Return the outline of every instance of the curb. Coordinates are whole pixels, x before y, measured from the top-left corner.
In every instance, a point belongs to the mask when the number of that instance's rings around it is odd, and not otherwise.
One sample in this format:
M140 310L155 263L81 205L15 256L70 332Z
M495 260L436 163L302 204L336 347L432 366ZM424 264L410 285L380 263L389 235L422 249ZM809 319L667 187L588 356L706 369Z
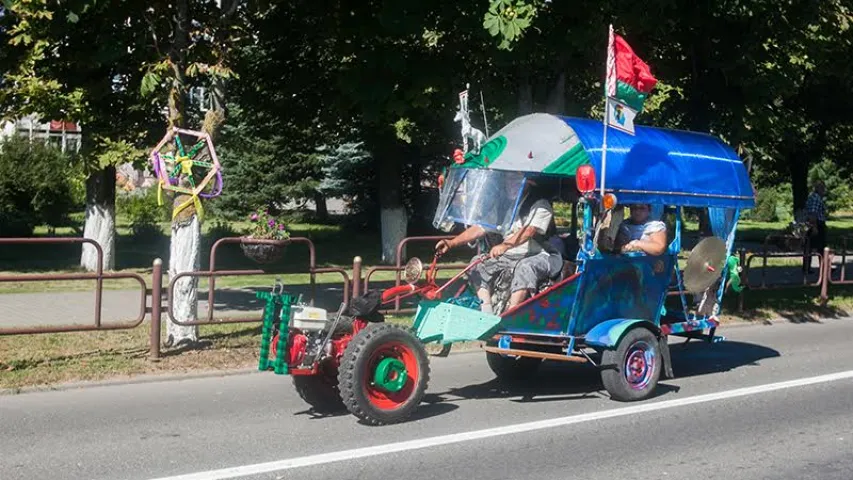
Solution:
M0 397L31 393L58 392L79 389L120 386L161 382L173 382L177 381L259 374L270 373L260 371L255 367L242 367L232 369L210 370L176 373L172 372L139 374L131 377L118 377L99 380L66 382L55 384L27 386L14 388L0 388ZM453 346L450 355L468 354L480 351L482 342L463 342ZM428 356L433 357L442 350L440 346L430 345L427 349Z
M265 373L253 368L243 367L243 368L177 373L158 373L142 374L130 377L118 377L110 379L68 382L55 384L29 386L14 388L0 388L0 397L20 394L48 392L90 388L128 385L200 379L218 377L226 377L240 375L247 375Z

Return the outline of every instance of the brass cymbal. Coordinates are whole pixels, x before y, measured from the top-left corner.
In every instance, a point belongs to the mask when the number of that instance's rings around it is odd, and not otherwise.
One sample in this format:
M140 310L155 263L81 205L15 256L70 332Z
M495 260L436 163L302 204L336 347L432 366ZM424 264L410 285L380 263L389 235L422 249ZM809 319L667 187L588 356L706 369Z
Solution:
M726 243L716 237L706 237L699 242L691 252L684 271L684 285L686 290L691 293L699 293L704 291L720 278L724 270L726 258Z

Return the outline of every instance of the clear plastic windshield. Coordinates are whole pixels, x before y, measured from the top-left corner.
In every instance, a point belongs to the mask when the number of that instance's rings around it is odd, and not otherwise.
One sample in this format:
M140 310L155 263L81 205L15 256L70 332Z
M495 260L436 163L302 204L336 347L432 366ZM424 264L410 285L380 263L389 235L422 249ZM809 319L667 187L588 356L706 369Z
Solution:
M488 231L502 233L508 231L518 206L519 194L524 181L524 173L481 169L451 169L440 194L440 198L433 224L436 228L448 231L453 222L468 225L480 225Z

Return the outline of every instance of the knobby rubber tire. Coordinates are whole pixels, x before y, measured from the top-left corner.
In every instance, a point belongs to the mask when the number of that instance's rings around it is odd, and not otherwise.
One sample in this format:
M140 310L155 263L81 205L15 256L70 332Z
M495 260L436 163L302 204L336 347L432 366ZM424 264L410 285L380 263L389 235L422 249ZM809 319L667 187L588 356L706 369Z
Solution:
M644 400L651 396L654 392L661 374L661 369L663 361L658 344L658 339L650 330L640 327L628 331L618 344L616 349L608 349L603 351L601 364L604 369L601 372L602 383L613 400L628 402ZM632 345L642 341L654 347L655 359L650 378L647 385L640 389L632 388L625 374L627 355Z
M301 398L312 407L315 412L324 414L340 412L346 410L341 398L338 383L338 377L331 373L325 373L322 364L318 375L293 375L291 376L294 387Z
M488 365L499 381L509 382L513 383L528 380L534 376L542 363L542 359L527 357L523 357L515 358L511 356L504 357L500 354L490 352L486 352L486 357Z
M340 394L344 404L349 411L364 422L371 425L382 425L398 423L407 419L418 407L425 393L429 379L429 363L426 351L420 340L407 330L397 325L384 323L372 323L360 331L349 343L344 352L339 369L339 382ZM380 409L369 400L367 381L374 372L368 372L370 359L375 351L392 342L402 344L413 352L418 369L417 376L411 393L401 405L392 409Z

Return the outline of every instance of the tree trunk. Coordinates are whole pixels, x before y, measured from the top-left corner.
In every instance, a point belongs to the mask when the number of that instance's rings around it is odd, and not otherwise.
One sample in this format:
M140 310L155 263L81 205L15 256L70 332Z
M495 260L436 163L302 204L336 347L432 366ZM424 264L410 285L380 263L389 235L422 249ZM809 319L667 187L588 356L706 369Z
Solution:
M201 236L200 223L193 206L184 210L172 223L170 244L169 273L170 282L177 274L199 270ZM188 36L189 19L188 0L176 0L177 15L175 29L175 39L170 54L174 67L174 74L169 96L169 126L184 127L184 122L186 90L184 72L186 60L185 53L189 41ZM172 300L172 306L175 318L180 321L195 321L197 317L197 277L184 277L176 283ZM167 324L167 347L188 343L192 344L198 341L198 326L178 326L170 318ZM174 206L180 205L189 198L180 194L174 201ZM216 129L214 124L205 127ZM214 121L218 118L211 117Z
M328 221L329 215L325 196L319 192L315 191L313 195L314 199L317 220L323 222Z
M113 270L115 266L115 185L116 171L115 167L110 166L92 174L86 181L86 194L87 198L85 220L84 237L96 241L101 247L103 254L103 270ZM98 254L96 249L87 243L83 245L80 265L87 271L96 271L98 263Z
M173 222L171 234L169 273L170 281L180 273L200 270L200 262L201 231L199 219L194 213L187 222L179 224ZM198 298L197 299L198 277L183 277L175 283L172 307L175 319L179 321L196 321ZM182 326L175 323L170 320L167 324L167 346L174 346L183 343L195 343L198 339L198 326ZM213 308L212 304L207 308Z
M565 114L566 106L566 97L565 93L566 89L566 76L565 72L560 72L555 84L549 95L546 110L546 112L554 114Z
M408 222L407 213L403 201L402 174L402 162L405 160L398 155L397 141L393 134L385 134L377 138L373 148L379 163L379 192L382 251L381 261L386 264L393 264L396 260L396 248L400 241L406 236Z
M533 88L526 70L519 76L518 93L518 115L520 116L528 114L533 112Z

